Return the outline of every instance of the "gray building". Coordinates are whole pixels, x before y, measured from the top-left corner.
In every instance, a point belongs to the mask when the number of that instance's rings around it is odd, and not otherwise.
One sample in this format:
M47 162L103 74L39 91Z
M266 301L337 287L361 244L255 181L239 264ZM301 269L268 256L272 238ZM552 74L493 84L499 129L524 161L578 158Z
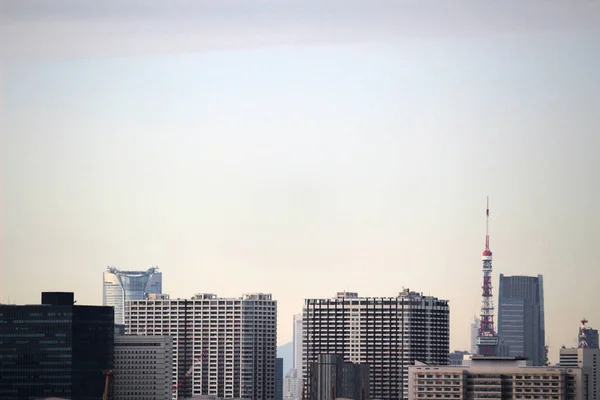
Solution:
M32 305L0 305L0 399L7 400L37 399L55 397L79 400L96 400L101 398L104 392L105 380L104 371L113 369L114 312L112 307L75 305L73 292L44 292L42 296L42 304Z
M283 368L284 358L276 358L275 375L275 400L283 400L283 379L284 377L283 372Z
M449 346L449 306L447 301L407 290L401 291L397 297L359 297L357 293L339 292L335 298L325 299L305 299L303 320L303 348L305 393L311 393L309 375L313 364L321 354L339 354L344 356L346 361L370 365L370 398L386 400L408 398L408 367L418 360L444 365L448 364Z
M308 400L333 400L341 398L355 400L369 400L369 366L365 364L354 364L349 362L345 362L343 355L325 354L318 355L318 361L311 363L310 374L310 395Z
M114 355L115 373L113 377L113 398L117 400L170 400L172 396L172 376L173 346L172 339L167 336L116 335L114 342Z
M499 282L498 331L500 342L505 349L504 354L514 357L525 357L531 360L532 366L540 366L545 364L545 335L543 281L542 274L536 277L522 276L506 276L500 273Z
M103 274L103 306L114 306L115 320L116 324L124 324L124 309L126 301L133 300L144 300L147 294L158 294L162 293L162 273L158 272L158 267L151 268L145 271L122 271L113 267L108 267Z

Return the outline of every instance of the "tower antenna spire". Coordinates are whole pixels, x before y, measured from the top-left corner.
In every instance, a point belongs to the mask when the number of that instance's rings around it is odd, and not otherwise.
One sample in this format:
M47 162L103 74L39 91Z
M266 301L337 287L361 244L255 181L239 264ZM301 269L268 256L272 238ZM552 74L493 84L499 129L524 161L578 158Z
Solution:
M489 244L489 195L486 200L486 224L485 249L482 254L483 285L482 286L482 301L479 334L477 338L478 352L481 355L490 356L497 355L497 348L499 341L494 328L494 311L492 287L492 253Z

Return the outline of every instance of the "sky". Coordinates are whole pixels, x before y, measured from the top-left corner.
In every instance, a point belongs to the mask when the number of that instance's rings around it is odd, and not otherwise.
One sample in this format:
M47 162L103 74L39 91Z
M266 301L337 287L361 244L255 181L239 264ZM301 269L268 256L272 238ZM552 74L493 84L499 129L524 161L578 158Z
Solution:
M163 291L181 299L203 291L234 298L250 292L272 293L279 307L278 343L292 340L292 315L302 311L303 299L331 297L343 289L367 296L394 296L405 287L451 301L451 349L470 349L470 323L480 307L486 196L490 196L490 225L496 287L499 275L544 275L546 333L554 360L561 345L574 346L580 318L599 328L600 270L595 251L599 230L600 165L596 154L600 145L600 2L533 1L529 2L409 1L238 1L117 1L93 2L4 0L0 11L0 110L0 302L39 303L41 291L74 291L78 304L102 304L101 276L107 265L134 271L158 266L163 273Z

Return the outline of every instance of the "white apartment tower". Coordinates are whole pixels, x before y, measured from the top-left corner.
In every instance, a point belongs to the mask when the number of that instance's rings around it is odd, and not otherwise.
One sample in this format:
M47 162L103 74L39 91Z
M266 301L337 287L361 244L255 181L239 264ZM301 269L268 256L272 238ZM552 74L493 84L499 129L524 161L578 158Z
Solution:
M120 400L170 400L172 396L172 378L173 346L171 338L167 336L155 336L115 335L114 342L114 359L115 369L113 391L113 398Z
M305 299L303 318L304 341L303 354L303 377L310 376L311 363L317 362L319 354L340 354L350 362L370 365L370 398L383 400L408 398L408 367L418 361L444 365L448 364L449 346L449 307L447 301L413 292L405 289L396 297L359 297L357 293L340 292L334 299ZM305 379L305 393L310 393L309 382Z
M244 294L241 298L220 298L213 294L198 294L190 299L170 299L168 295L151 295L145 300L127 301L125 309L125 320L128 334L173 336L173 379L174 397L181 398L196 396L208 396L220 398L242 398L248 400L275 400L275 373L277 322L277 304L270 294Z

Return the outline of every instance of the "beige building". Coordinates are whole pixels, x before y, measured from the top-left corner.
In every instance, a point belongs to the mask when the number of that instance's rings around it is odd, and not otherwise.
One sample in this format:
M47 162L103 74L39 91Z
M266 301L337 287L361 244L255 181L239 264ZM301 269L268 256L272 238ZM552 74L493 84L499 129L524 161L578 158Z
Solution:
M428 399L477 399L578 400L590 399L585 383L587 379L580 368L546 367L531 367L525 358L505 357L487 357L475 356L470 360L465 360L463 366L433 366L421 364L409 367L409 399L413 400Z
M598 367L598 362L600 362L600 350L592 348L560 348L560 360L559 364L561 367L580 368L582 371L585 389L588 395L588 400L599 400L599 390L598 386L600 383L600 371Z

